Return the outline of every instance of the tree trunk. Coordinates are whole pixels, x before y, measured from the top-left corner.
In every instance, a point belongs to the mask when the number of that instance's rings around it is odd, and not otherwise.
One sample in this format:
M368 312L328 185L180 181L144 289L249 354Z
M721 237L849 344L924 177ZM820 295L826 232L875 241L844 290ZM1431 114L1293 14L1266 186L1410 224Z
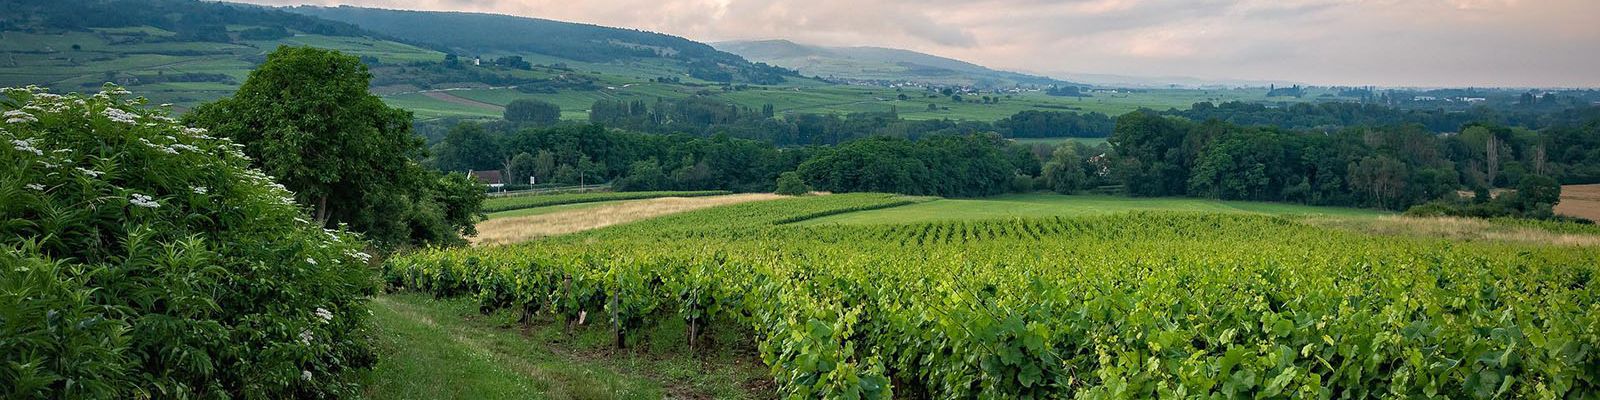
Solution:
M1487 181L1487 186L1491 189L1495 187L1495 182L1499 167L1498 147L1499 145L1496 137L1492 134L1488 137L1486 147Z
M318 203L316 207L316 216L315 218L320 226L326 227L329 215L327 204L327 195L320 195L318 198Z

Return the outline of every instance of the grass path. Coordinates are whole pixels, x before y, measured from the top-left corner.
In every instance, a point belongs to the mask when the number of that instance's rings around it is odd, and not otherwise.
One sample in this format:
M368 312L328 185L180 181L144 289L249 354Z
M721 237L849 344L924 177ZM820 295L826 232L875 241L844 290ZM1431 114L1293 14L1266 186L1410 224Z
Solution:
M661 398L659 385L637 379L629 379L607 370L560 359L536 346L531 346L515 331L496 330L462 321L457 305L418 295L386 295L375 298L372 307L379 336L379 362L367 387L369 399L536 399Z
M436 299L416 292L380 295L371 302L378 341L379 360L365 386L369 399L649 399L672 398L758 398L764 389L765 369L748 355L729 351L691 356L681 349L662 346L659 352L650 352L648 342L635 347L647 350L610 350L606 329L589 325L568 333L562 324L546 321L525 327L515 323L515 316L504 314L482 316L471 299ZM674 344L671 327L657 328L658 340Z

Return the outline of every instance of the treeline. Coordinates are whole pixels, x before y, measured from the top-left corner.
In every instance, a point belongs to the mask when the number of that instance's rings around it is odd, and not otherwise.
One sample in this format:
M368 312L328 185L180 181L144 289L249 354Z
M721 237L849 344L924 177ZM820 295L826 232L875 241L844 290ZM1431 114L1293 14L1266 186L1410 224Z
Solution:
M1465 110L1427 109L1405 109L1370 103L1344 102L1327 102L1321 103L1301 102L1272 106L1258 103L1228 102L1217 104L1202 101L1185 110L1172 109L1165 111L1164 115L1178 116L1195 121L1218 120L1246 126L1271 126L1285 129L1330 131L1346 127L1415 124L1435 133L1456 132L1464 125L1480 123L1508 126L1519 126L1537 129L1574 121L1563 117L1562 109L1553 110L1544 108L1510 109L1499 109L1488 107L1476 107Z
M1248 127L1213 119L1198 123L1141 110L1121 117L1109 142L1114 150L1108 168L1129 194L1139 196L1183 196L1402 209L1431 200L1460 197L1456 191L1516 187L1530 180L1546 181L1548 176L1577 181L1594 179L1594 168L1600 161L1595 135L1597 118L1584 125L1538 131L1484 124L1468 125L1460 134L1438 135L1417 124L1342 129L1334 132L1293 131L1272 127Z
M702 190L771 191L778 174L793 169L812 149L780 149L770 144L725 136L699 137L684 135L658 135L611 129L598 125L565 125L547 128L520 128L514 124L490 124L461 123L450 129L439 143L432 147L431 166L444 171L505 170L511 182L524 183L531 177L539 183L579 184L616 181L622 190Z
M808 145L835 145L859 138L883 136L912 139L935 135L959 135L994 132L1006 137L1030 138L1047 137L1107 137L1115 124L1110 117L1099 113L1027 110L992 123L960 120L907 120L900 118L896 111L851 113L846 115L797 113L780 116L770 104L755 110L702 95L677 100L659 99L653 102L600 100L590 108L590 122L641 132L666 133L689 133L701 136L723 135L766 142L781 146Z
M524 183L530 176L538 183L578 184L612 181L617 190L726 190L746 192L772 192L781 173L798 171L814 189L844 192L872 191L951 196L982 196L1010 191L1019 175L1028 181L1039 172L1039 163L1028 147L1013 144L993 134L933 135L916 141L889 137L864 138L829 147L810 146L781 148L770 143L721 135L702 137L680 134L663 135L634 132L595 125L565 125L547 128L521 128L513 124L486 125L467 123L455 125L433 148L428 164L444 171L505 170L511 182Z
M993 133L972 135L938 135L915 141L900 138L882 137L867 138L820 150L797 167L800 177L814 189L835 192L879 192L966 197L986 196L1015 191L1031 191L1033 175L1039 170L1038 160L1026 147L1013 145ZM1020 185L1014 184L1018 180L1026 182Z

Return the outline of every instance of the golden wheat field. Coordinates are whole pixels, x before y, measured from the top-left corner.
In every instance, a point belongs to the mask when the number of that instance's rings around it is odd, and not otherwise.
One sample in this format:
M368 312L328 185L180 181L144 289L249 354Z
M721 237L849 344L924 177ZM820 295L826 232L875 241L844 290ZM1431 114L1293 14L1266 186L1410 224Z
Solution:
M1590 184L1588 185L1567 185L1562 187L1562 193L1560 203L1555 207L1555 211L1559 214L1584 218L1600 222L1600 184Z

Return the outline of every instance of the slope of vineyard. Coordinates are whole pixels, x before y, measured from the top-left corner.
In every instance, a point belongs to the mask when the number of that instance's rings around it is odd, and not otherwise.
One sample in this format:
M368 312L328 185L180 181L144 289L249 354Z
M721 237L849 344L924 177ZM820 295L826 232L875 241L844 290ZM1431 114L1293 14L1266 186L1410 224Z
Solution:
M645 327L676 319L687 323L690 341L709 324L740 326L752 332L781 394L796 398L1017 398L1284 397L1307 398L1413 397L1501 397L1586 398L1600 394L1600 290L1593 281L1600 269L1600 249L1373 235L1310 225L1292 217L1190 213L1151 213L867 226L799 226L783 224L814 216L911 201L890 195L857 194L794 198L714 208L515 246L419 252L387 262L384 277L393 286L445 296L474 296L485 310L504 309L561 320L609 324L620 346Z

